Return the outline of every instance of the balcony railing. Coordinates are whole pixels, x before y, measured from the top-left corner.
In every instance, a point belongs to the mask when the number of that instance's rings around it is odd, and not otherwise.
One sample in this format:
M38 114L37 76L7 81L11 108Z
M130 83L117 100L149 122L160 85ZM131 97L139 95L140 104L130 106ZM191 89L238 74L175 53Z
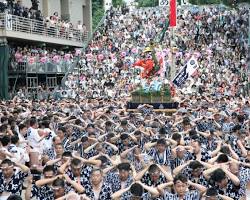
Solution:
M36 73L40 74L51 73L64 74L68 71L71 66L73 62L73 61L68 60L70 61L61 61L57 63L52 62L54 61L49 61L45 63L37 62L32 63L32 64L27 61L19 62L12 62L9 66L9 73Z
M86 30L85 32L71 28L67 28L56 24L52 25L48 23L42 21L30 19L13 15L4 13L0 13L0 29L4 29L7 31L12 31L39 35L54 38L77 42L83 42L87 41L88 36L88 32Z

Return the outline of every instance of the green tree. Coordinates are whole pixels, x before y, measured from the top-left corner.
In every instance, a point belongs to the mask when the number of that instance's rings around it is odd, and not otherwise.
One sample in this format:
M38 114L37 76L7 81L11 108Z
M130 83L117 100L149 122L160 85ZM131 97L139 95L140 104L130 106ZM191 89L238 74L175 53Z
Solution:
M102 18L105 12L103 5L103 0L93 0L92 3L92 27L94 31L95 29Z
M92 27L94 31L95 29L105 13L104 6L104 0L93 0L92 3L92 21L93 19L92 24L93 24ZM124 3L124 1L122 0L112 0L112 3L114 7L122 6Z
M200 5L213 4L218 4L223 3L225 5L229 6L233 6L234 4L234 0L189 0L189 3L196 5ZM246 3L250 3L250 0L237 0L237 3L241 3L245 2Z
M159 0L136 0L136 2L137 2L139 7L154 7L159 5Z
M112 0L112 4L114 7L118 7L124 5L124 1L122 0Z

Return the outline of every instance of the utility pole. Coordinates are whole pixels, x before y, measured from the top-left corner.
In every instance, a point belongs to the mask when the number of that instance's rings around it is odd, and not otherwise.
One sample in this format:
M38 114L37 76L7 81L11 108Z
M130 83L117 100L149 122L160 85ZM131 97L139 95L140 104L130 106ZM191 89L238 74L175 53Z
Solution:
M77 59L77 103L80 107L80 66L81 68L80 63L80 57L78 54Z
M175 54L174 49L175 45L174 41L175 37L175 31L174 29L176 28L172 27L171 28L171 44L170 42L171 50L171 58L172 56L171 63L170 77L170 81L172 81L175 77L176 73L175 58Z
M250 87L250 75L249 77L250 73L250 12L248 12L248 24L249 22L248 31L248 49L247 53L248 51L247 55L248 53L247 60L247 64L246 62L247 66L246 68L247 78L247 88L246 86L247 90L247 95L249 95Z

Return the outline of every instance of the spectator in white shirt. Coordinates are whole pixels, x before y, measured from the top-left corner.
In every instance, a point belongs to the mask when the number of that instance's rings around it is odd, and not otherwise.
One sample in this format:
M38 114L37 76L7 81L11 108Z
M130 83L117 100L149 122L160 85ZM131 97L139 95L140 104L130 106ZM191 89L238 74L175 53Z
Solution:
M0 160L3 160L7 158L9 159L14 157L13 156L8 150L8 148L10 144L10 137L7 135L6 135L2 137L0 141L1 141L0 156Z
M52 139L56 136L55 132L51 130L50 123L50 121L48 120L44 120L42 124L44 129L43 130L48 134L47 138L46 136L43 142L44 146L43 151L45 150L49 150L47 149L51 148L52 144Z
M21 124L17 127L19 127L18 136L19 140L19 144L18 146L22 148L26 148L27 144L28 141L26 140L24 136L27 134L27 129L26 125L22 124Z
M30 128L28 130L27 136L28 142L31 147L32 148L40 153L42 153L42 149L43 145L42 142L44 138L48 136L48 133L40 130L38 129L38 125L37 121L35 117L32 117L30 120Z
M82 25L80 20L79 19L77 26L77 30L80 30L78 31L83 32L83 25Z
M11 137L11 143L8 148L9 152L13 154L14 158L12 160L13 162L17 162L22 164L26 164L24 163L29 162L29 157L28 153L25 149L18 147L19 141L19 139L17 135L15 135Z

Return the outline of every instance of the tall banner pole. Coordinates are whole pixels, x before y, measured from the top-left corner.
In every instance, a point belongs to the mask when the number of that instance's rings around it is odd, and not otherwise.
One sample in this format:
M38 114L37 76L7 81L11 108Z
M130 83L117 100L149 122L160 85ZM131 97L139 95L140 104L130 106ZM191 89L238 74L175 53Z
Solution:
M175 31L173 26L171 29L171 58L172 56L171 61L170 80L171 81L174 79L176 72L175 60L174 45L174 41L173 43L175 36Z
M173 50L174 44L175 32L174 30L176 26L177 22L177 0L170 0L169 20L171 29L171 40L170 44L172 57L172 61L170 71L170 82L175 77L176 71L175 61L174 52L174 48Z

